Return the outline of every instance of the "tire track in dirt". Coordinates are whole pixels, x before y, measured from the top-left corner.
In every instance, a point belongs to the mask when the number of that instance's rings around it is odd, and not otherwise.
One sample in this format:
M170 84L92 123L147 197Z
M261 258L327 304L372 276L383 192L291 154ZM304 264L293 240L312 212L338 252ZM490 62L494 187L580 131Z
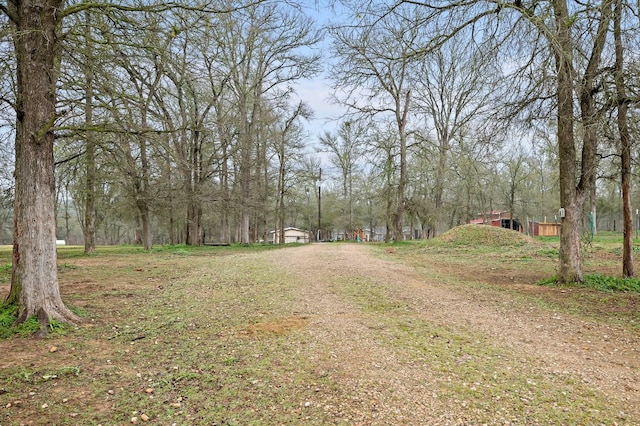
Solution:
M309 329L317 346L310 349L321 373L340 383L342 389L335 395L320 395L325 400L316 402L323 405L336 421L340 420L354 425L429 424L448 425L461 424L459 419L447 414L448 408L434 397L432 388L434 377L427 367L404 362L380 342L376 341L376 330L383 326L377 323L375 317L362 312L361 308L344 298L337 289L341 281L353 274L353 253L349 247L344 245L315 244L290 250L274 252L277 262L291 275L298 276L300 289L300 306L295 308L311 318Z
M323 362L330 366L340 366L339 374L347 376L353 385L348 394L353 399L347 403L361 413L351 420L372 424L416 424L415 419L424 419L419 424L461 424L465 422L463 415L436 398L432 386L436 379L428 367L404 362L385 346L375 342L376 317L362 312L360 308L341 295L336 287L350 277L363 277L384 284L396 298L410 305L420 317L435 324L482 333L498 344L508 348L524 360L535 363L531 368L552 375L575 379L603 392L623 405L631 413L637 416L640 411L640 371L638 357L640 350L640 335L624 329L545 310L510 299L508 295L465 287L453 288L410 267L373 256L365 244L312 244L292 250L277 251L276 260L290 274L300 277L301 310L312 317L312 326L319 342L331 342L331 351Z

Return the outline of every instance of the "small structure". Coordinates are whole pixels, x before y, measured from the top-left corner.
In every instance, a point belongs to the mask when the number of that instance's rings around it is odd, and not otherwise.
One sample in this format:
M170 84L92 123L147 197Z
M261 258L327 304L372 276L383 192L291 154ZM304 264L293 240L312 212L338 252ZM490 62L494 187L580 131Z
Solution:
M311 232L292 227L284 228L284 243L309 243L311 239ZM268 243L276 244L280 242L280 230L274 230L269 233Z
M481 224L510 229L520 232L524 231L522 224L516 219L511 219L511 212L495 210L494 211L488 212L484 214L479 215L479 217L470 221L471 224Z
M553 222L542 222L532 221L528 223L528 235L533 236L560 236L560 224Z

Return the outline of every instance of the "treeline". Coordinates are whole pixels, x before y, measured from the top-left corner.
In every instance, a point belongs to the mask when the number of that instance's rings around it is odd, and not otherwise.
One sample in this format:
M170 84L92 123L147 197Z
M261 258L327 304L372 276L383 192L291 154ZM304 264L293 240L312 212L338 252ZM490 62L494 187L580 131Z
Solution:
M344 234L360 228L383 230L384 239L426 238L492 210L503 210L520 219L555 220L560 204L556 56L542 26L556 27L550 2L520 3L472 2L463 10L443 1L440 9L413 2L389 7L382 2L341 3L338 15L325 4L310 8L285 2L219 3L216 13L196 7L162 10L90 9L68 16L61 30L55 148L58 238L88 245L134 242L148 248L155 244L267 241L270 230L292 226L329 236ZM590 56L601 55L591 85L593 112L580 114L577 88L573 126L580 151L586 127L597 127L597 175L583 211L598 211L598 223L605 228L622 227L620 133L616 125L619 103L631 105L636 93L637 4L621 4L622 45L627 53L618 76L612 2L607 16L603 5L574 5L571 12L576 85L584 84ZM9 106L15 97L11 24L3 20L2 103L3 188L1 208L2 240L11 239L12 218L11 136L16 117ZM320 76L322 70L344 117L337 117L334 131L312 135L308 124L314 113L293 91L303 80ZM635 108L625 111L632 142L637 134ZM606 38L595 52L593 42L606 15ZM626 101L617 98L616 78L624 82ZM312 19L319 12L330 19Z

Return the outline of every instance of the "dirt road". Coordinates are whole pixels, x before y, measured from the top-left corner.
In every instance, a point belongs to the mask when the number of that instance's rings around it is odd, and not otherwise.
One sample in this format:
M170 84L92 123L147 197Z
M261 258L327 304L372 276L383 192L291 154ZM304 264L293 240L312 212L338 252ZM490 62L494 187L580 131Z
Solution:
M418 272L393 260L393 254L373 255L367 246L352 244L316 244L270 254L283 269L299 278L299 313L310 318L309 330L317 344L326 346L326 356L316 359L319 365L346 381L345 394L322 404L334 408L337 414L349 407L355 422L361 424L470 424L484 410L480 418L490 418L492 424L547 424L528 413L526 406L547 398L558 413L581 409L598 411L597 407L572 406L571 394L595 392L619 408L619 424L632 424L640 419L640 389L639 334L536 306L497 292L442 281L436 268ZM468 399L458 397L460 392L448 392L454 388L468 388Z
M554 304L540 294L563 298L563 288L546 289L533 283L550 269L531 271L543 262L534 256L540 248L526 248L529 263L495 260L505 252L486 250L489 260L467 259L447 247L424 251L417 245L407 249L363 244L324 243L282 248L178 249L170 247L157 253L114 249L95 256L68 256L59 276L65 301L88 312L86 323L44 339L16 338L0 341L0 425L80 424L85 425L155 424L160 425L265 425L300 424L310 426L473 425L640 425L640 330L594 314L588 316L569 308L585 304ZM586 296L585 289L565 289L573 298ZM621 298L633 309L636 295ZM602 297L595 290L588 297Z

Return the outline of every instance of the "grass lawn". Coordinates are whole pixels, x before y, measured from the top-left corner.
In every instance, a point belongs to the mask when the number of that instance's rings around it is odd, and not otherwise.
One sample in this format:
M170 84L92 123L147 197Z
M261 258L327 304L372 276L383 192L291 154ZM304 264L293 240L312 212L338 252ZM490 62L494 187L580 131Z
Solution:
M58 248L59 280L64 300L84 318L84 323L72 327L54 324L47 338L33 339L27 326L15 330L10 324L10 310L0 311L0 425L39 424L99 425L125 424L194 425L356 424L308 402L324 394L340 395L347 390L300 348L316 344L305 331L310 318L291 310L299 298L300 280L282 273L264 254L271 250L295 250L295 246L159 247L149 252L132 246L99 247L96 255L83 255L81 247L64 246ZM431 278L474 295L501 294L525 305L596 321L640 333L640 295L632 283L625 291L617 291L621 266L621 234L599 234L585 250L584 272L593 279L589 286L551 284L557 264L557 239L511 238L466 227L432 240L372 246L373 255L428 273ZM407 301L394 300L385 288L369 283L365 295L351 278L330 293L342 295L362 307L363 316L389 315L378 337L391 347L400 346L408 353L449 332L414 319L405 320ZM0 247L0 293L9 294L11 247ZM495 365L502 352L480 338L470 338L468 346ZM567 418L583 425L599 417L616 420L617 413L586 414L578 405L570 407ZM430 354L442 365L472 374L478 366L446 361L446 338L441 351ZM473 384L446 385L447 396L452 401L465 398ZM500 406L496 392L475 405L481 410ZM504 390L528 378L502 375ZM513 399L513 410L526 410L526 395ZM589 409L606 410L607 400L598 400ZM551 388L544 398L565 398ZM554 418L540 417L533 424L546 424ZM619 424L628 424L626 415L620 415ZM416 327L432 330L422 334Z

